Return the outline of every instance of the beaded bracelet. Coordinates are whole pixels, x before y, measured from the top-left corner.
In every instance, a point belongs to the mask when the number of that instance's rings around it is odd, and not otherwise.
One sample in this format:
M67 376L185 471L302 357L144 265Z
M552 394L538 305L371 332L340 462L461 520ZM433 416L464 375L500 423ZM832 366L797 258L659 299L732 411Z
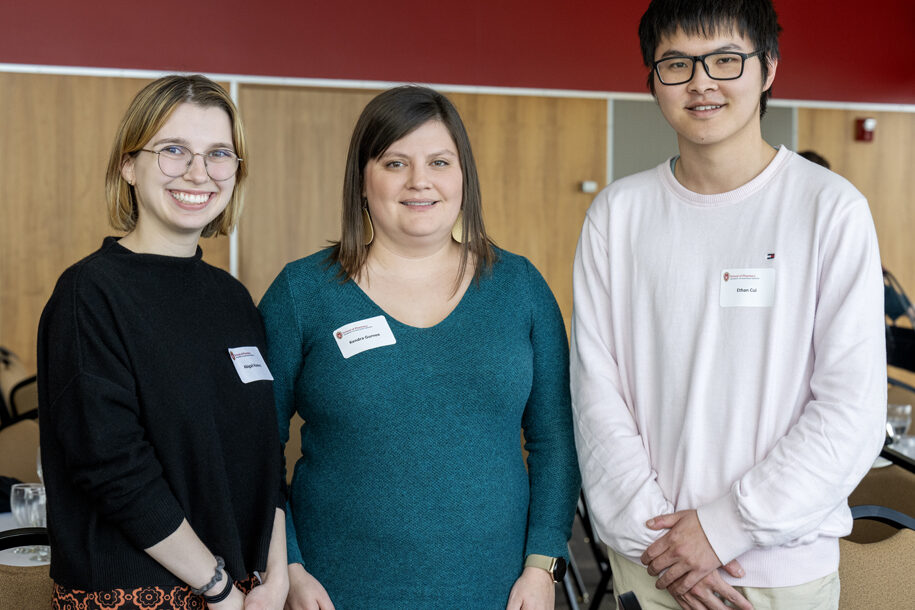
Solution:
M222 571L225 565L223 558L217 555L215 558L217 563L216 564L215 572L213 578L205 585L199 588L192 588L191 590L194 595L202 595L214 587L222 578Z
M209 604L214 604L222 601L228 597L234 588L234 584L231 578L227 577L227 581L226 585L221 593L211 596L203 595L203 599Z

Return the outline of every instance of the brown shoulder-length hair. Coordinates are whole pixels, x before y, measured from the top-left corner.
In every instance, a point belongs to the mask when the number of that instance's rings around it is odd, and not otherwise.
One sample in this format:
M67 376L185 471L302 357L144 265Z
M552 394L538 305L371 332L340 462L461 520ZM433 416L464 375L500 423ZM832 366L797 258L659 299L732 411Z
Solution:
M134 188L123 177L121 171L125 161L139 152L159 130L180 103L191 103L206 107L217 107L226 111L231 123L234 151L241 160L236 174L234 190L224 211L203 229L202 237L230 234L242 211L244 188L248 171L248 158L242 121L228 93L218 84L208 78L198 75L171 75L160 78L146 85L133 99L119 125L111 151L106 174L105 187L109 221L115 230L129 232L135 228L138 217L138 204Z
M449 132L456 146L462 173L463 240L461 245L462 253L457 282L463 277L470 259L475 263L474 281L490 270L497 257L493 243L487 236L483 222L480 185L469 139L462 121L455 107L447 97L428 87L405 85L384 91L369 102L362 112L353 131L347 157L344 180L341 239L331 247L328 261L340 263L340 276L343 281L357 278L366 261L370 245L365 245L363 238L363 201L365 169L369 161L379 158L395 142L429 121L440 120Z

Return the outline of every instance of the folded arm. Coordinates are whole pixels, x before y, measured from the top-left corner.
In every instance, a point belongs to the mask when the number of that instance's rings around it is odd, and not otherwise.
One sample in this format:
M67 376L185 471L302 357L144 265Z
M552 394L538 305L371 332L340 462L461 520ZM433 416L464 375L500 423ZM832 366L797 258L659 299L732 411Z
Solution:
M660 534L646 527L645 522L653 516L672 511L674 507L661 490L635 419L630 397L626 396L622 373L617 357L616 329L612 319L610 260L606 239L589 215L585 221L574 264L574 310L572 323L571 382L575 437L584 490L596 535L613 549L635 561Z

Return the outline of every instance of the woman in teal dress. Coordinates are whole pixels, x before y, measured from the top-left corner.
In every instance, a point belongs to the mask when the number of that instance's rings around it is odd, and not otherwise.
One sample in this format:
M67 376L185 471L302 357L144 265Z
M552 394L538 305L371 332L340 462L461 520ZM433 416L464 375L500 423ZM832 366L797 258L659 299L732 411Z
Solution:
M568 382L568 349L563 320L552 293L538 271L524 258L494 247L483 227L479 184L469 141L459 115L448 99L427 87L405 86L383 92L366 106L352 136L346 168L341 239L335 246L285 266L259 305L265 323L282 441L290 439L289 420L296 411L302 416L301 447L290 490L287 525L291 609L470 608L501 610L553 608L555 578L561 577L580 484L573 439ZM519 435L522 430L529 455L525 466Z

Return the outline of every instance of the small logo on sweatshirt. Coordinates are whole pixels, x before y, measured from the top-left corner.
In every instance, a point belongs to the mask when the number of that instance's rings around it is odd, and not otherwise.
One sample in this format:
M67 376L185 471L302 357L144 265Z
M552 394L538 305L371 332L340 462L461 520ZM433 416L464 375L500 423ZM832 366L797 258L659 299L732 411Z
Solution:
M723 275L723 279L726 283L730 278L730 276L729 272L725 271Z
M773 260L775 257L775 253L773 252L771 252L767 254L766 259L769 260Z

